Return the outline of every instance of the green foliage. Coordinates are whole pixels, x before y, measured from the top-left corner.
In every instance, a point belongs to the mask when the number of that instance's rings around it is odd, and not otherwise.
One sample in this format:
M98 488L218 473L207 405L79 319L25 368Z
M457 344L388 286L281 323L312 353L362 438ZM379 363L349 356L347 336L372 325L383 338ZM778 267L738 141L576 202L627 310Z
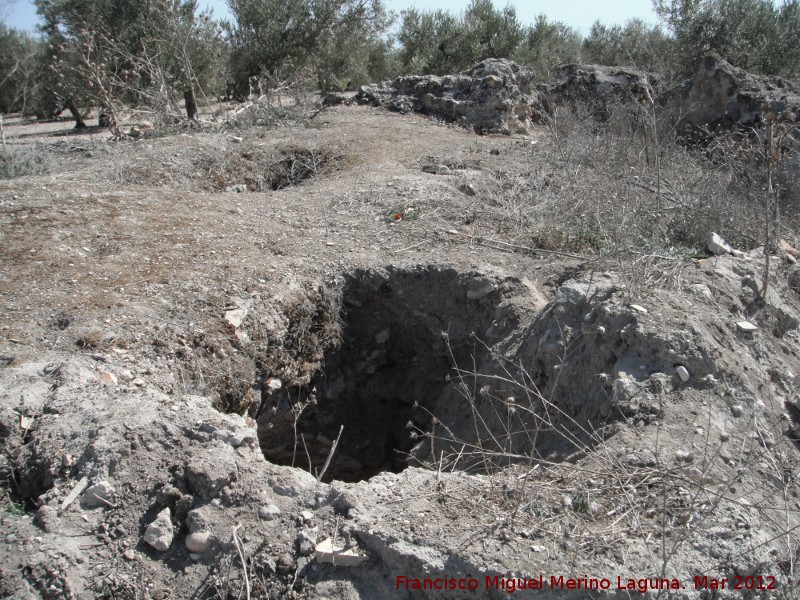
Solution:
M557 21L549 21L545 15L541 14L536 19L535 23L526 30L523 40L515 53L514 58L522 64L526 64L534 69L538 79L543 80L549 79L554 68L561 64L579 62L581 58L581 37L579 33L565 24Z
M486 58L510 58L524 38L525 32L516 15L515 8L508 6L501 10L496 10L490 0L472 0L463 14L459 16L440 10L423 12L413 8L403 12L398 39L401 45L400 62L404 72L422 74L446 74L463 70Z
M779 7L770 0L653 0L654 8L667 27L675 35L677 52L675 56L685 75L692 74L707 51L714 51L733 64L756 73L780 75L795 79L800 73L800 0L784 0Z
M24 32L17 31L0 23L0 113L19 111L24 113L28 111L35 93L35 89L41 66L42 45L37 39Z
M26 507L24 502L18 502L10 499L5 507L5 511L7 515L14 517L20 517L28 514Z
M206 12L196 17L197 0L155 0L147 3L121 0L36 0L37 10L43 21L42 29L48 45L47 62L50 69L42 84L44 95L57 98L56 112L71 98L79 107L100 106L112 113L116 103L145 104L171 111L184 90L218 86L222 79L221 68L224 49L219 25Z
M583 57L586 62L595 64L621 66L631 66L668 75L674 70L671 58L674 42L659 26L649 26L641 19L631 19L623 26L615 25L609 28L598 21L593 24L589 36L583 40Z
M296 71L309 68L314 71L323 90L341 87L349 81L365 82L369 77L369 64L378 64L373 53L380 48L381 35L389 25L390 19L379 0L227 0L235 21L230 27L231 55L231 72L240 92L246 92L250 77L267 75L274 76L289 62Z

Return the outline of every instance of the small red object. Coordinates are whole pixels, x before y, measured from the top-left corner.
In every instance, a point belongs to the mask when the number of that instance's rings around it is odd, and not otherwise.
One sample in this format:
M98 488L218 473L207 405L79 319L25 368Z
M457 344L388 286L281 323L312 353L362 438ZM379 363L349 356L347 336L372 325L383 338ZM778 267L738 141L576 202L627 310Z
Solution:
M402 220L403 216L403 214L401 213L397 213L393 215L393 218L396 220Z

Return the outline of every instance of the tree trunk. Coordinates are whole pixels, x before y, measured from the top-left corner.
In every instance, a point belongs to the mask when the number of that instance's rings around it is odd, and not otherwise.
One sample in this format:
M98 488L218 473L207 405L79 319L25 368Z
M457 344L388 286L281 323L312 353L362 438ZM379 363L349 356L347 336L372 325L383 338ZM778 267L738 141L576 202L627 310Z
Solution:
M197 110L197 105L195 95L193 88L184 91L185 105L187 116L190 120L196 120Z
M75 128L78 129L86 128L87 126L80 113L73 99L74 98L69 97L65 103L65 107L69 110L76 122Z

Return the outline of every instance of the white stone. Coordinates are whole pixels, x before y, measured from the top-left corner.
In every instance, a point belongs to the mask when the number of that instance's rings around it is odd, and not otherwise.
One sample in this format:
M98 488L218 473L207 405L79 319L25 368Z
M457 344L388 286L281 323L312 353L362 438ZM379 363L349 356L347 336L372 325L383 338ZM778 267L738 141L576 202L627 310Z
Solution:
M201 553L208 549L211 543L211 532L207 531L197 531L187 535L185 541L186 548L191 552L197 553Z
M246 308L235 308L237 309L227 310L224 317L227 322L234 328L239 328L242 324L246 317L248 312Z
M280 509L276 505L272 504L273 505L263 506L260 508L258 513L260 518L266 520L273 520L277 518L281 513Z
M747 332L752 332L758 329L759 327L747 321L741 321L736 323L737 327L742 331Z
M116 489L107 481L101 481L87 488L81 499L81 504L87 508L94 508L109 505Z
M145 542L157 550L164 552L169 548L173 540L174 534L174 529L171 520L171 512L169 508L166 508L159 513L154 521L149 524L143 538Z
M315 551L315 556L318 563L327 563L342 567L357 566L367 561L369 557L360 555L353 551L342 547L335 547L331 538L327 538L316 546Z
M634 310L643 314L647 314L648 310L645 308L637 304L630 304L630 308Z
M716 255L723 255L731 252L731 246L720 236L714 232L710 232L706 237L706 245L711 252Z
M112 373L108 372L103 372L100 376L100 381L104 384L108 386L114 386L118 385L118 381L116 376Z
M681 365L675 366L675 370L680 379L685 383L690 379L690 375L687 369Z

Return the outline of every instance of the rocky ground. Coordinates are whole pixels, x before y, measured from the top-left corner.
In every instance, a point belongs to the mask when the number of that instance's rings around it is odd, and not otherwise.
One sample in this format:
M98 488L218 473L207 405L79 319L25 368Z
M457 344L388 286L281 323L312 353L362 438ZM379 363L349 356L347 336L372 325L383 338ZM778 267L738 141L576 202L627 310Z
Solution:
M762 302L764 250L648 261L579 251L535 250L509 234L521 213L497 202L505 177L556 177L561 150L547 125L526 121L523 133L479 135L417 114L396 114L375 107L337 105L296 126L226 132L189 129L178 135L111 142L106 131L66 135L63 130L25 137L27 124L8 129L9 151L40 155L44 172L0 181L0 433L4 490L0 555L0 594L12 598L570 598L638 596L682 598L795 598L798 543L798 408L795 376L800 370L800 305L791 253L774 256L766 301Z

